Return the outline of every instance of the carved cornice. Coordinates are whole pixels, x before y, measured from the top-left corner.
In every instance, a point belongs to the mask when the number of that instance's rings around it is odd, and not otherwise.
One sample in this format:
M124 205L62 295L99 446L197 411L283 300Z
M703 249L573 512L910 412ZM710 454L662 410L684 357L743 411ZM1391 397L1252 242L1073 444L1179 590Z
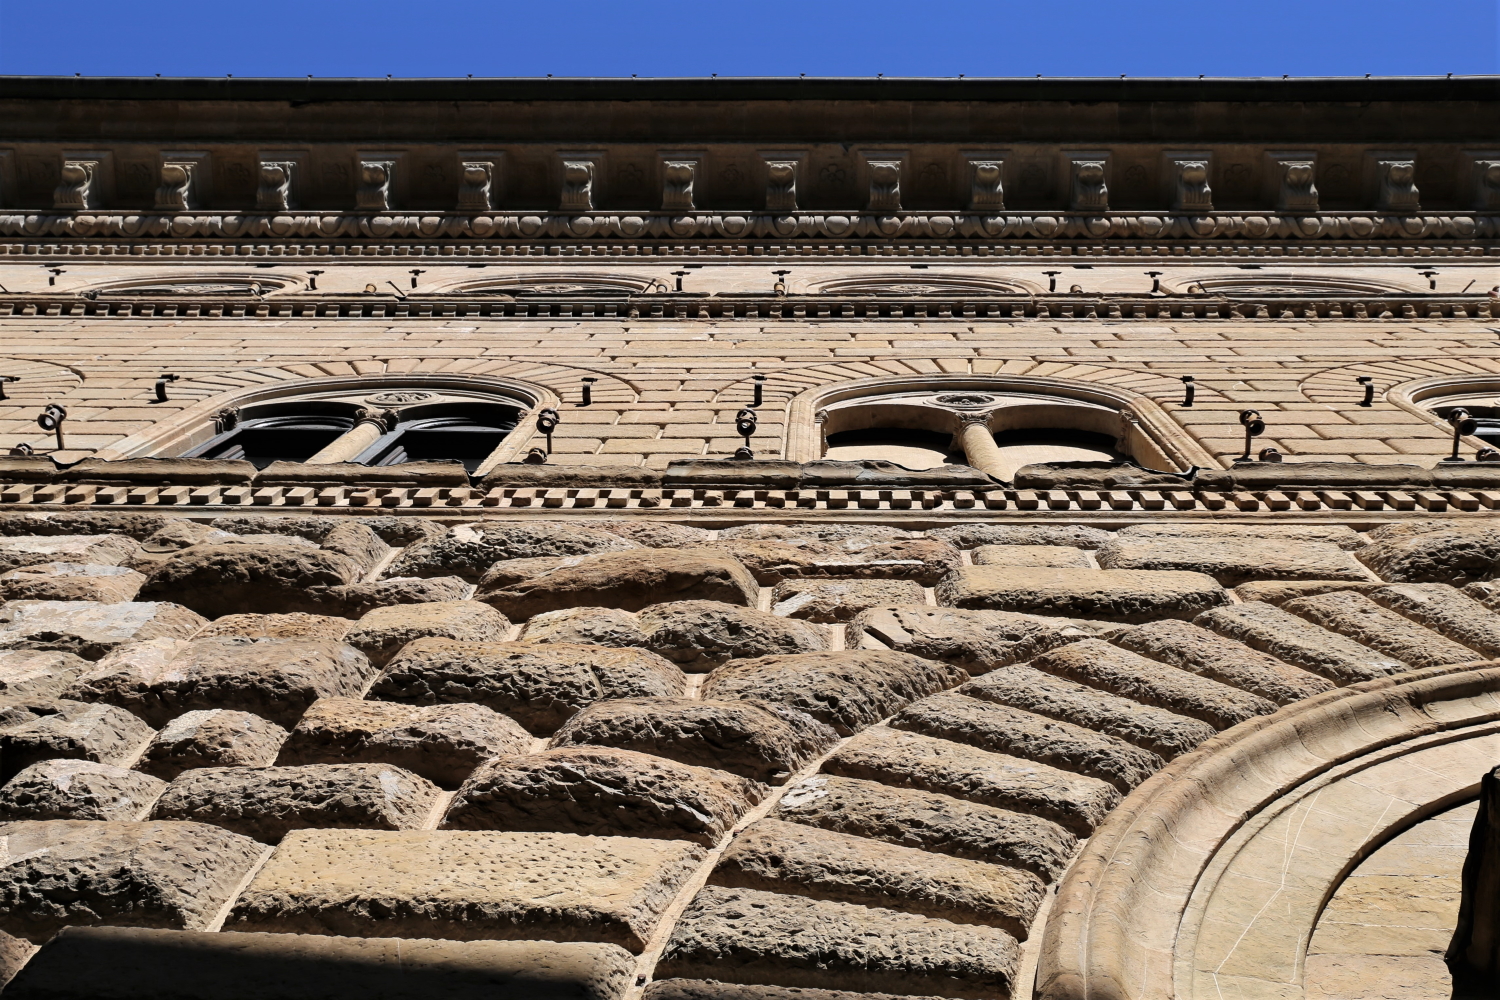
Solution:
M277 214L221 212L156 213L82 210L74 212L0 213L0 237L111 239L315 239L338 240L432 239L445 240L702 240L825 239L896 240L1278 240L1483 240L1500 238L1500 215L1492 213L1411 214L1325 213L1307 216L1248 213L1193 215L1122 213L949 214L945 213L851 213L745 214L720 212L674 213L420 213L318 212Z

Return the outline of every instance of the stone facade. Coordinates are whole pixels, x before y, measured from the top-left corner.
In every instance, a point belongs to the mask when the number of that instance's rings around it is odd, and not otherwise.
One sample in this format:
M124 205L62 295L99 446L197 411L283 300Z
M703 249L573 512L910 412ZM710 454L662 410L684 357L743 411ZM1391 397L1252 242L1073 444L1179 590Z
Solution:
M6 997L519 996L610 1000L1453 995L1440 955L1458 913L1462 829L1499 747L1492 704L1500 685L1500 361L1500 157L1494 81L291 82L287 81L0 81L0 447L0 928ZM1421 934L1358 936L1394 922Z

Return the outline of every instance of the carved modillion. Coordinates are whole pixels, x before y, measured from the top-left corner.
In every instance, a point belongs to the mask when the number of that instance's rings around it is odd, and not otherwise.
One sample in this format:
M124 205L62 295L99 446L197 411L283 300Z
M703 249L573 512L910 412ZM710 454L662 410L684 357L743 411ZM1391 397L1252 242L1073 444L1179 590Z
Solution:
M193 162L169 161L161 164L159 171L159 184L155 192L154 209L161 212L185 212L197 207L194 195L194 181L197 164Z
M1004 196L1002 180L1003 160L973 160L971 164L972 174L969 207L970 211L995 212L1004 210Z
M75 211L97 207L99 201L96 183L96 177L101 165L99 160L70 160L65 161L61 170L60 182L54 192L54 208L63 211Z
M1315 185L1315 161L1310 158L1293 158L1273 161L1278 175L1278 191L1276 205L1278 211L1294 214L1316 214L1319 210L1319 193Z
M872 212L893 213L901 211L901 160L869 160L869 192L867 209Z
M1188 213L1205 214L1212 211L1212 194L1209 182L1209 162L1202 158L1175 158L1170 161L1173 185L1172 210Z
M1377 210L1401 214L1415 213L1420 210L1419 191L1415 184L1415 162L1411 159L1383 159L1376 162L1378 185Z
M685 212L694 210L694 183L698 162L694 160L668 160L663 163L663 185L662 206L663 210Z
M560 209L565 212L585 212L594 210L593 187L595 164L589 160L566 160L563 165L561 200Z
M1106 161L1101 158L1076 158L1071 160L1071 180L1069 206L1072 211L1104 212L1108 210L1108 191L1106 181Z
M461 174L457 205L458 211L488 212L493 208L492 194L495 168L491 162L479 161L461 162Z
M360 161L356 206L360 211L387 211L391 209L391 190L395 169L395 161L388 159L368 159Z
M769 212L789 212L797 210L797 184L799 162L794 159L767 160L767 176L766 207Z
M1500 159L1479 159L1474 162L1474 180L1473 207L1480 211L1500 211Z
M295 207L292 192L293 175L296 165L293 160L259 161L259 183L257 191L257 210L264 212L285 212Z

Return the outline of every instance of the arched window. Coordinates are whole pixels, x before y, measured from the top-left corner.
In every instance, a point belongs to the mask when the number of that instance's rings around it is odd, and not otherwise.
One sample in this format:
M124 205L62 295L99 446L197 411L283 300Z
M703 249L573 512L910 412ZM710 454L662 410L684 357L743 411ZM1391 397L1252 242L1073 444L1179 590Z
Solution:
M284 415L261 417L242 421L238 420L206 442L183 453L182 457L247 460L260 469L276 461L305 462L352 429L356 421L353 415L324 414L295 412Z

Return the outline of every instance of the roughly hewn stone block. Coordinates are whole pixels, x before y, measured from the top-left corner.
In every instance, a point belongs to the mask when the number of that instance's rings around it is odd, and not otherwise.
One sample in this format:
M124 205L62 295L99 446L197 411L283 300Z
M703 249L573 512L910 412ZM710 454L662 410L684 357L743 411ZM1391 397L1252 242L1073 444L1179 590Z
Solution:
M962 563L957 549L942 540L917 538L875 542L853 539L837 541L783 541L730 539L717 543L747 567L760 585L772 585L787 579L831 577L911 580L922 586L931 586Z
M837 740L836 731L804 713L773 704L672 698L636 698L594 702L563 724L551 741L551 746L604 746L646 753L691 765L716 768L765 783L779 784Z
M844 651L773 656L732 661L717 669L706 679L701 692L703 698L741 699L781 704L803 711L847 736L895 712L908 703L962 682L968 675L958 668L902 653L883 651Z
M1365 595L1348 592L1339 592L1298 599L1287 603L1283 609L1334 632L1347 636L1367 647L1387 654L1413 666L1424 667L1466 662L1483 658L1480 654L1377 604Z
M658 978L686 977L791 986L937 995L964 998L1009 997L1019 959L1019 948L1011 935L997 928L955 924L915 914L748 889L707 886L699 892L673 930L655 974Z
M67 562L49 562L23 566L0 575L0 600L92 601L102 603L119 603L133 600L146 579L144 575L123 566L91 565Z
M416 543L402 552L386 571L388 577L414 576L425 577L454 575L475 583L493 563L509 559L578 555L634 549L637 543L610 533L579 524L557 521L517 521L455 526L442 537Z
M1277 706L1266 699L1172 666L1164 665L1096 638L1053 650L1032 660L1032 666L1040 670L1103 689L1133 700L1201 720L1219 729L1224 729L1253 717L1273 713Z
M61 1000L66 997L121 1000L325 1000L336 997L357 997L361 1000L491 1000L503 996L540 1000L621 1000L630 983L635 958L619 946L566 942L455 942L419 939L359 938L273 933L216 933L116 928L69 928L46 945L7 989L7 995L27 1000Z
M132 714L114 706L63 702L56 712L0 731L0 781L5 781L35 762L51 759L76 759L116 765L128 763L152 735L152 729Z
M520 636L527 642L580 643L614 647L645 647L648 643L648 638L634 613L611 608L577 607L540 614L528 620Z
M475 598L489 603L514 620L523 620L545 612L576 606L608 606L630 611L669 601L704 600L753 607L757 588L748 571L736 560L714 549L643 550L586 557L576 565L557 569L533 579L499 589L478 591Z
M1197 617L1193 623L1325 677L1340 686L1404 671L1408 664L1368 648L1341 635L1327 631L1289 612L1266 603L1249 602L1209 611Z
M318 541L322 549L347 557L359 567L362 575L370 572L390 554L391 550L371 528L357 520L338 519L336 524Z
M776 585L772 595L772 611L775 615L821 623L847 623L869 608L885 605L921 605L925 598L922 586L913 580L835 579L826 580L803 579L782 581Z
M188 770L198 768L233 767L265 767L273 764L288 733L280 726L253 713L220 709L189 711L170 720L152 739L135 768L169 782Z
M968 524L938 528L927 532L928 537L939 538L963 549L971 549L986 545L1026 545L1061 546L1082 549L1097 549L1115 536L1111 531L1079 525L1040 525Z
M206 621L193 611L176 604L160 602L125 602L109 604L78 601L12 601L0 607L0 649L58 650L75 654L87 660L97 660L123 644L160 639L187 638L204 625Z
M362 573L357 563L338 553L287 544L225 544L221 545L196 545L182 550L151 569L140 596L147 600L173 601L210 618L240 613L320 612L319 593L329 588L357 582Z
M163 526L167 519L155 512L85 509L81 510L46 510L38 512L12 513L0 513L0 535L34 535L38 536L120 534L138 540L148 537Z
M350 520L347 516L237 514L217 517L210 523L213 528L242 535L277 534L303 537L321 544L336 527ZM372 530L387 545L408 546L427 539L440 537L448 532L449 526L429 518L389 515L359 516L357 523Z
M1194 539L1209 541L1232 540L1252 540L1279 541L1291 548L1304 543L1331 544L1345 550L1355 550L1366 544L1365 540L1350 527L1343 525L1261 524L1245 523L1169 522L1136 524L1123 527L1115 536L1121 540Z
M1092 564L1083 549L1063 546L1012 544L993 544L978 546L973 552L972 556L974 565L1013 567L1093 568Z
M719 539L727 540L789 542L797 544L813 544L851 542L864 545L878 544L919 537L917 533L886 525L820 521L800 523L764 523L733 526L719 531Z
M1338 591L1370 592L1384 585L1378 581L1335 581L1254 581L1241 584L1235 588L1235 592L1242 601L1249 602L1259 601L1279 606L1297 598Z
M1366 573L1346 550L1327 542L1274 538L1191 536L1131 536L1122 534L1097 550L1098 565L1107 569L1138 570L1177 570L1205 573L1227 587L1254 579L1367 581Z
M1367 596L1376 603L1428 628L1487 657L1500 657L1500 618L1471 596L1448 586L1433 584L1395 584L1368 591Z
M989 566L964 566L940 582L935 591L939 603L947 606L1073 617L1084 617L1134 623L1169 617L1188 618L1204 610L1226 604L1230 600L1221 586L1206 574L1176 571L1067 569L1063 568L1016 568Z
M890 721L891 727L1028 760L1106 781L1121 791L1128 792L1166 764L1156 753L1130 744L1114 736L952 692L946 692L909 705Z
M615 518L589 522L587 526L593 529L601 530L651 548L683 548L709 544L713 536L712 532L699 527L662 521Z
M1325 678L1290 665L1276 658L1194 624L1177 620L1164 620L1138 626L1111 639L1116 645L1141 655L1252 693L1281 705L1289 704L1331 689L1335 686Z
M1049 619L1005 612L919 607L876 607L859 615L846 631L846 645L852 648L870 648L863 643L867 638L897 651L954 664L975 675L1007 664L1025 660L1057 646L1093 636L1094 632L1064 619Z
M470 701L509 715L535 735L549 735L581 708L605 698L672 697L683 693L687 680L676 666L650 651L555 643L470 643L430 638L411 642L386 668L369 694L374 698L420 705Z
M23 769L0 788L0 818L7 821L28 819L137 820L167 785L164 781L138 772L107 764L75 759L52 759L40 761Z
M404 604L378 608L365 615L344 635L344 641L366 654L374 665L383 666L407 644L419 638L430 637L461 641L504 641L511 627L510 620L489 605L476 601L460 600L425 604Z
M302 830L289 835L240 896L225 925L227 930L273 929L282 932L470 940L519 939L616 943L635 952L642 949L676 892L705 856L702 847L685 842L619 837L585 837L567 834L475 831L356 831Z
M12 704L29 703L38 704L56 700L68 686L93 666L90 662L68 652L23 649L0 649L0 700Z
M217 827L197 823L51 820L13 822L0 825L0 838L8 853L8 863L0 869L0 930L43 944L64 926L115 925L199 930L208 925L261 856L264 848L256 842Z
M835 752L821 767L823 773L933 792L1048 819L1081 836L1088 836L1121 799L1120 792L1107 782L1037 763L918 734L881 727L869 730Z
M66 691L68 698L117 704L159 727L178 715L195 709L228 708L249 711L289 728L319 697L360 695L376 672L364 655L350 646L329 639L250 639L230 637L190 640L158 639L135 643L112 652Z
M1072 724L1119 738L1169 760L1193 749L1216 733L1209 724L1058 677L1026 665L1011 665L989 673L958 688L959 693Z
M1044 882L1031 872L982 862L957 858L766 818L738 833L709 877L710 884L794 894L923 914L960 923L984 924L1001 928L1024 941L1043 895Z
M648 985L644 994L645 1000L936 1000L932 998L897 997L891 994L737 983L729 983L712 980L674 978L654 981Z
M291 830L305 828L410 830L424 825L441 793L435 785L403 769L381 764L339 764L290 767L199 768L184 772L169 784L153 808L152 819L209 823L264 842L277 843Z
M731 659L812 652L826 648L823 633L810 624L786 619L770 613L715 601L692 600L653 605L640 613L638 620L647 637L647 647L689 671L705 672Z
M323 698L311 705L281 748L277 762L282 765L356 763L387 764L410 771L445 788L455 788L481 763L496 756L526 752L531 747L532 737L515 721L484 706L469 704L415 706L350 698Z
M772 815L778 819L961 858L1003 864L1033 872L1049 883L1062 875L1077 844L1077 838L1053 821L943 795L851 778L819 774L800 781L785 792Z
M259 638L319 638L340 641L355 623L346 618L300 613L285 614L256 614L228 615L211 622L199 629L192 637L196 639L228 637Z
M1456 586L1492 578L1500 564L1500 529L1480 523L1438 523L1433 525L1411 526L1404 524L1387 526L1370 533L1371 543L1355 553L1356 557L1384 580L1399 583L1446 583Z
M606 835L613 834L661 839L682 839L712 847L768 791L764 785L721 770L686 765L635 751L596 747L566 747L537 753L497 758L479 768L459 789L442 823L444 829L490 829Z
M393 577L372 583L356 583L343 586L330 587L314 596L316 605L322 613L354 619L359 619L374 609L389 606L463 600L468 594L471 586L460 577L453 576L423 577Z
M122 534L87 535L0 536L0 572L8 572L24 566L51 563L67 563L115 567L140 555L141 546L134 539Z

